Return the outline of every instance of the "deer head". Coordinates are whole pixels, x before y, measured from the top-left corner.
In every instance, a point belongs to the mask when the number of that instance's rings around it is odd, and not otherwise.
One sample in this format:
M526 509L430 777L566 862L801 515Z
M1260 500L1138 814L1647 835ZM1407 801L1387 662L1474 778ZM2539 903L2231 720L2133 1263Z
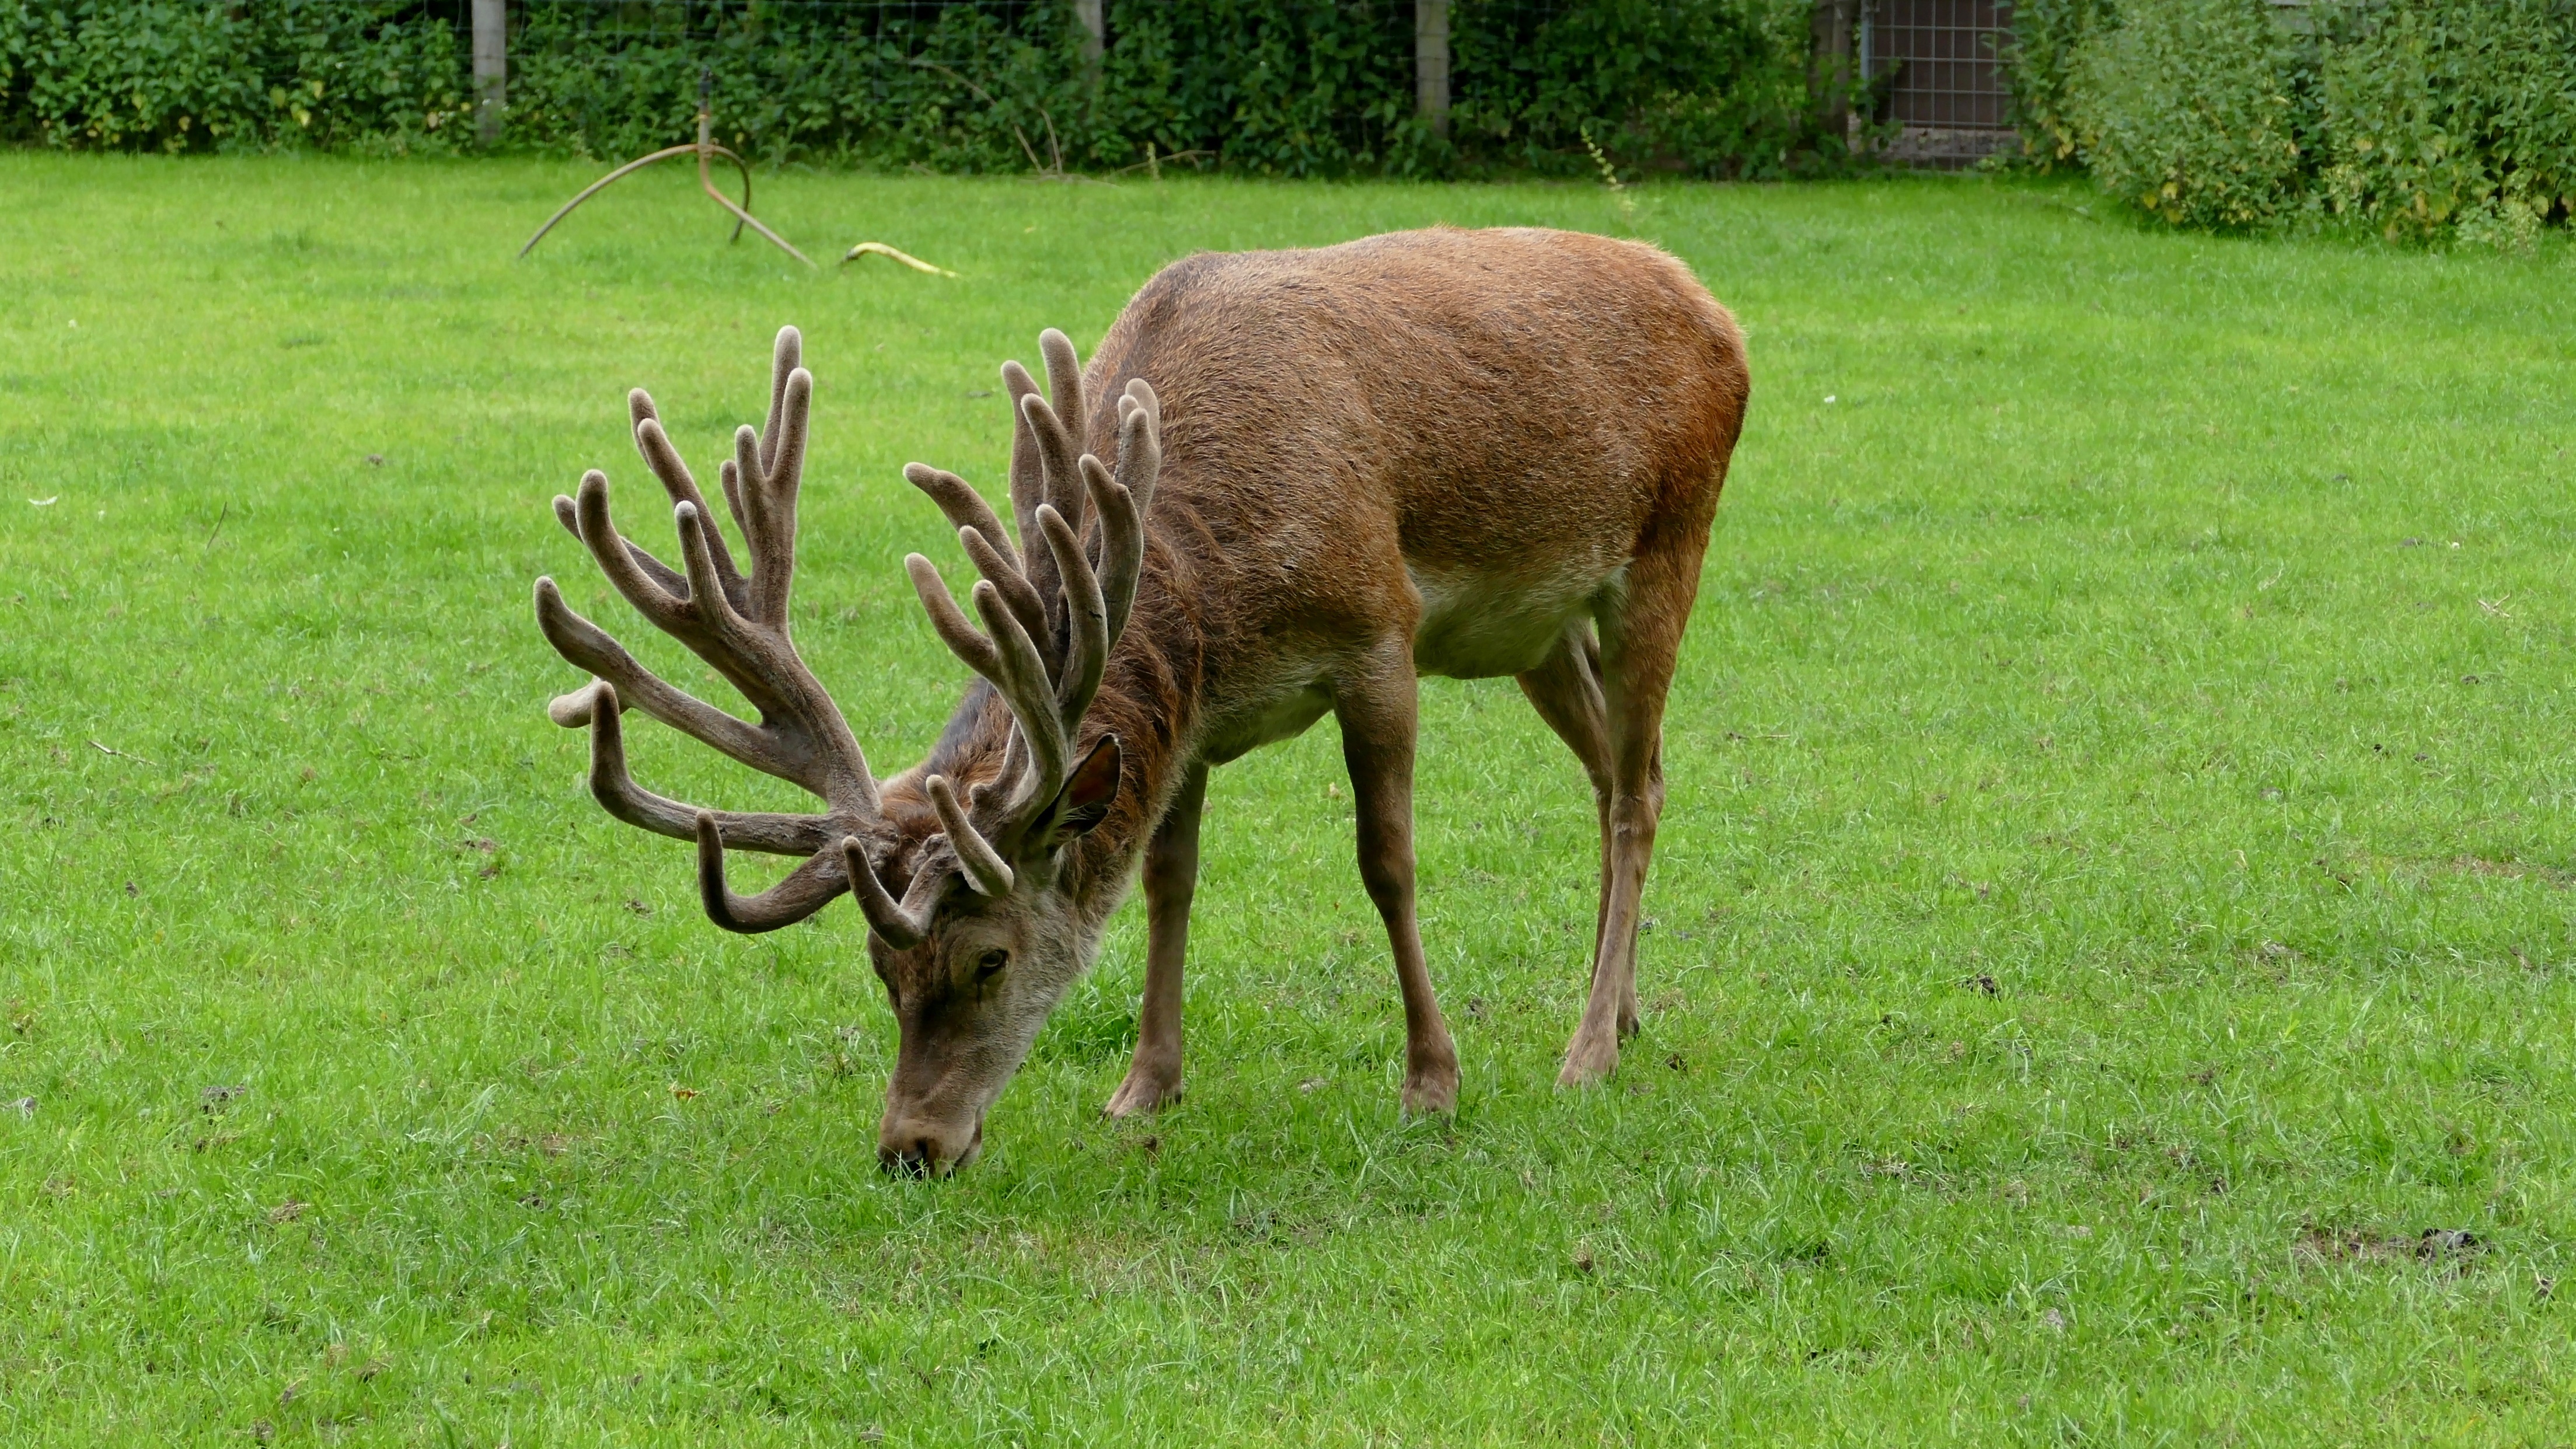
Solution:
M942 509L981 576L970 595L979 630L926 557L909 555L905 566L939 636L983 680L960 713L961 726L1000 730L999 747L963 752L960 779L916 769L879 785L838 708L792 646L788 626L796 521L812 387L795 328L779 333L766 428L741 427L720 481L750 565L740 568L644 391L628 399L637 449L672 501L683 567L676 571L616 532L605 474L593 469L554 509L636 611L704 659L758 710L755 724L688 695L651 673L604 631L569 609L551 578L536 581L537 622L551 644L594 681L549 705L555 723L592 732L591 790L610 815L647 830L696 842L703 904L717 926L752 934L803 921L848 891L869 922L869 953L898 1020L901 1042L880 1131L880 1161L891 1169L950 1171L980 1149L982 1119L1097 943L1062 871L1068 846L1102 820L1119 788L1122 755L1115 735L1085 738L1084 721L1133 604L1144 553L1143 517L1160 467L1159 402L1141 379L1120 396L1116 470L1079 451L1069 426L1085 419L1080 368L1069 340L1051 329L1040 338L1053 402L1016 362L1002 369L1015 414L1010 486L1017 540L961 477L916 463L904 473ZM631 707L821 799L822 811L803 815L716 811L684 805L636 786L626 767L620 715ZM758 896L738 896L726 883L727 848L805 857L805 862Z

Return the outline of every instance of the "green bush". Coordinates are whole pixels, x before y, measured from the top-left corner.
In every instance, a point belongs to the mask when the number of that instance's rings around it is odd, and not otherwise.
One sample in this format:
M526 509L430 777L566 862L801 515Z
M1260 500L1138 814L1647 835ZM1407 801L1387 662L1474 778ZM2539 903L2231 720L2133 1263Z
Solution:
M2003 42L2002 58L2012 86L2015 115L2028 155L2043 169L2078 163L2079 138L2071 108L2077 88L2077 55L2087 41L2117 22L2113 0L2019 0L2012 11L2012 29Z
M1028 165L1013 128L1046 153L1049 104L1071 116L1077 83L1069 13L1055 6L990 7L968 4L879 7L803 4L724 5L666 0L613 6L539 1L514 7L521 19L511 39L507 136L512 144L605 157L627 156L692 138L701 72L711 72L713 124L718 140L761 159L919 164L947 170L1019 169Z
M1766 175L1848 162L1806 114L1806 0L1586 0L1544 13L1520 0L1454 0L1452 138L1436 139L1414 113L1413 0L1111 0L1107 55L1092 85L1069 4L1046 0L923 0L885 4L806 0L523 0L512 5L509 144L608 158L689 139L700 71L713 71L717 135L757 158L966 171L1122 167L1179 153L1239 171L1285 175L1586 167L1586 133L1624 163L1716 175ZM464 144L470 85L457 0L0 0L0 132L57 146L195 148L320 146L414 151Z
M1096 117L1086 137L1086 152L1099 163L1127 166L1144 160L1149 142L1160 155L1195 152L1221 157L1234 170L1295 176L1363 169L1416 170L1431 162L1427 133L1415 125L1412 13L1410 0L1193 0L1122 0L1108 10L1111 43Z
M1841 147L1816 130L1808 90L1810 0L1745 0L1736 4L1676 4L1661 0L1602 0L1542 16L1527 5L1465 1L1452 51L1458 94L1452 117L1458 143L1469 151L1534 169L1589 169L1583 141L1587 135L1616 157L1708 175L1776 176L1788 171L1847 163Z
M2415 0L2386 10L2354 9L2333 16L2339 36L2326 50L2321 85L2326 157L2320 183L2332 210L2377 225L2391 238L2428 236L2459 224L2499 240L2525 240L2551 217L2576 208L2576 28L2567 9L2525 0Z
M268 0L230 6L183 0L0 0L0 130L55 145L167 149L293 144L399 150L437 148L465 110L466 64L453 25L412 5L349 0Z
M2302 183L2301 108L2295 96L2305 89L2287 34L2270 18L2267 0L2131 0L2119 24L2086 37L2074 54L2073 91L2066 106L2081 153L2104 189L2172 223L2221 228L2267 225L2296 206Z
M2114 195L2174 224L2219 228L2259 228L2299 218L2343 218L2372 225L2394 240L2452 235L2517 245L2576 208L2576 0L2330 0L2284 11L2263 0L2117 0L2024 0L2008 60L2027 149L2041 164L2079 161Z

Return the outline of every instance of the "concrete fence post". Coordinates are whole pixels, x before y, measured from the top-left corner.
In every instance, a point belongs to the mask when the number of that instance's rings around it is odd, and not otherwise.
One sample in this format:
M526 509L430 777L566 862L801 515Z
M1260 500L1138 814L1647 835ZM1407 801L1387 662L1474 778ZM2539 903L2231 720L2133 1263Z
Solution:
M1079 45L1085 87L1096 90L1100 82L1105 54L1105 24L1103 0L1073 0L1073 9L1084 34Z
M506 97L506 23L505 0L471 0L472 64L477 139L486 148L499 143Z
M1434 134L1445 139L1449 135L1450 87L1450 57L1449 0L1415 0L1415 18L1417 113L1429 119Z

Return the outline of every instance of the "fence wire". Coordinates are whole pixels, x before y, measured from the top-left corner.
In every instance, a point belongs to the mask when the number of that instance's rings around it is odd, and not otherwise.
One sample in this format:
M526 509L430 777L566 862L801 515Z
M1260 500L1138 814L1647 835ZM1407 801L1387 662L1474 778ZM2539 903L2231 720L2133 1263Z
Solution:
M0 131L57 144L175 149L304 145L389 151L464 149L481 140L607 159L689 139L704 76L719 138L755 159L975 171L1120 169L1179 161L1259 174L1585 172L1601 157L1626 170L1759 178L1847 168L1850 128L1815 89L1814 0L1451 0L1445 9L1447 110L1424 106L1416 0L510 0L501 105L478 105L470 0L22 0L0 8ZM1939 44L1866 57L1887 78L1888 124L1916 124L1907 107L1928 96L1954 124L1999 125L2000 78L1974 55L1961 70ZM1999 17L1998 0L1858 0L1889 19L1885 34L1937 35L1933 21L1894 23L1897 8L1951 5Z

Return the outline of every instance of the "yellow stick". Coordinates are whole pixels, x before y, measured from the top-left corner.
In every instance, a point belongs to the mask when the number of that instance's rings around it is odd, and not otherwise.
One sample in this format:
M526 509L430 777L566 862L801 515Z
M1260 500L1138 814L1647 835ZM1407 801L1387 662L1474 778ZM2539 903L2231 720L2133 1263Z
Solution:
M882 255L920 272L949 277L958 277L957 273L924 261L886 244L872 241L860 243L852 247L842 260L844 265L865 255Z

